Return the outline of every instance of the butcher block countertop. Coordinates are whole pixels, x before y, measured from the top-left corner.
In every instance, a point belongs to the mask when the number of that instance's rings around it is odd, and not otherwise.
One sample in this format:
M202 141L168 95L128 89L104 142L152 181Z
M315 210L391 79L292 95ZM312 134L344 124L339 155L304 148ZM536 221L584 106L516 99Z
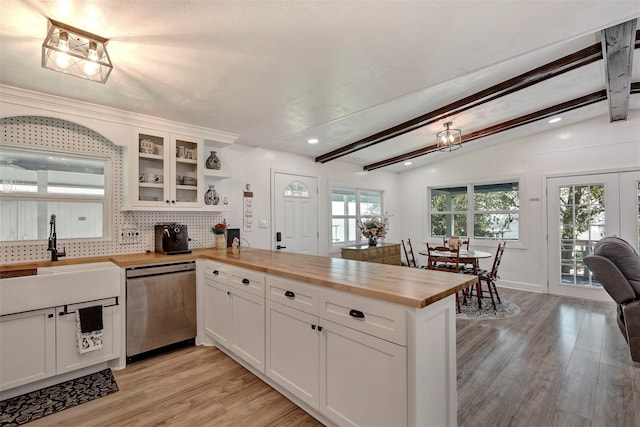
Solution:
M65 265L94 262L111 262L123 268L145 265L199 259L208 259L318 285L416 308L422 308L474 284L478 280L475 276L381 264L327 257L297 254L269 250L249 248L231 249L224 250L212 249L194 249L191 254L167 255L152 253L129 254L73 259L62 259L56 263L48 261L0 266L1 277L9 277L33 270L39 267Z

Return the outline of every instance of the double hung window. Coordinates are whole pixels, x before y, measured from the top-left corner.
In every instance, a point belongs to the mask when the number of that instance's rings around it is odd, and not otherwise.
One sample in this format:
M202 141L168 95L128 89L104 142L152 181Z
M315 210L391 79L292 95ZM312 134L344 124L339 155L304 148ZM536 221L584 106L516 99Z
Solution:
M340 187L334 187L332 190L331 200L332 218L332 231L331 229L332 243L335 246L342 246L346 245L359 244L363 238L360 234L358 224L362 221L371 218L380 218L383 211L383 191L357 189Z
M429 213L430 237L461 236L471 236L475 239L496 239L519 240L519 214L520 198L518 181L486 184L470 184L462 186L457 186L430 188L430 206Z
M0 151L0 216L2 223L0 230L0 242L46 240L50 231L50 216L56 214L56 231L59 239L89 238L96 239L105 237L105 221L107 209L107 178L110 161L105 158L82 156L15 148Z

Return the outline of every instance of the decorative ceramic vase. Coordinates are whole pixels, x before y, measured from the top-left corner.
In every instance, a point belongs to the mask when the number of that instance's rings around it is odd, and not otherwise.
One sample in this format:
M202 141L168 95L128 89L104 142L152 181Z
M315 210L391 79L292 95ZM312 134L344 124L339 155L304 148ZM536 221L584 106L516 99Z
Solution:
M209 156L206 161L205 165L207 169L220 170L221 168L221 161L219 157L217 155L216 151L211 151Z
M376 246L377 244L377 238L373 237L370 237L368 241L369 246Z
M215 243L216 249L226 249L227 245L225 235L223 234L215 234Z
M215 189L215 185L209 185L209 189L205 192L204 199L206 205L218 205L219 203L219 196L216 190Z

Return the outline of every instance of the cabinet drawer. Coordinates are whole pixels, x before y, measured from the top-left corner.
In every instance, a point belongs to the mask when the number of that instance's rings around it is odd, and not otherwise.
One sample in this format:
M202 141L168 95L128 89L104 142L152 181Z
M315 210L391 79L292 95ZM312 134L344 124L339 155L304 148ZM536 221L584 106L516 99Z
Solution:
M286 306L297 309L316 316L318 315L318 287L297 281L271 275L267 277L267 299L274 301Z
M371 247L371 248L364 250L362 250L362 260L370 260L378 258L380 258L382 253L381 249L376 247Z
M401 256L399 255L392 255L394 256L389 256L382 259L382 262L385 264L396 265L401 265Z
M329 289L319 289L319 296L320 305L319 310L319 317L339 324L395 343L402 346L406 346L406 311L399 306L381 301Z
M400 255L400 249L399 245L392 245L388 246L384 246L380 248L382 252L382 256L386 257L396 255Z
M229 274L228 284L233 287L258 296L265 297L265 282L266 274L238 267L227 267Z
M212 262L206 262L204 265L204 278L210 280L215 281L220 283L229 284L230 274L229 270L229 266L225 264Z

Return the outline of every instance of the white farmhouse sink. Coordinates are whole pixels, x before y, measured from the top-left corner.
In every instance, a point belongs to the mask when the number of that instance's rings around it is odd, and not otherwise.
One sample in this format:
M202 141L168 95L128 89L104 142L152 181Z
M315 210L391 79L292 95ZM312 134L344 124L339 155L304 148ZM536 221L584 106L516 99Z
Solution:
M0 280L0 315L22 312L119 296L120 294L122 276L120 268L109 262L71 265L39 268L37 275L9 278Z

